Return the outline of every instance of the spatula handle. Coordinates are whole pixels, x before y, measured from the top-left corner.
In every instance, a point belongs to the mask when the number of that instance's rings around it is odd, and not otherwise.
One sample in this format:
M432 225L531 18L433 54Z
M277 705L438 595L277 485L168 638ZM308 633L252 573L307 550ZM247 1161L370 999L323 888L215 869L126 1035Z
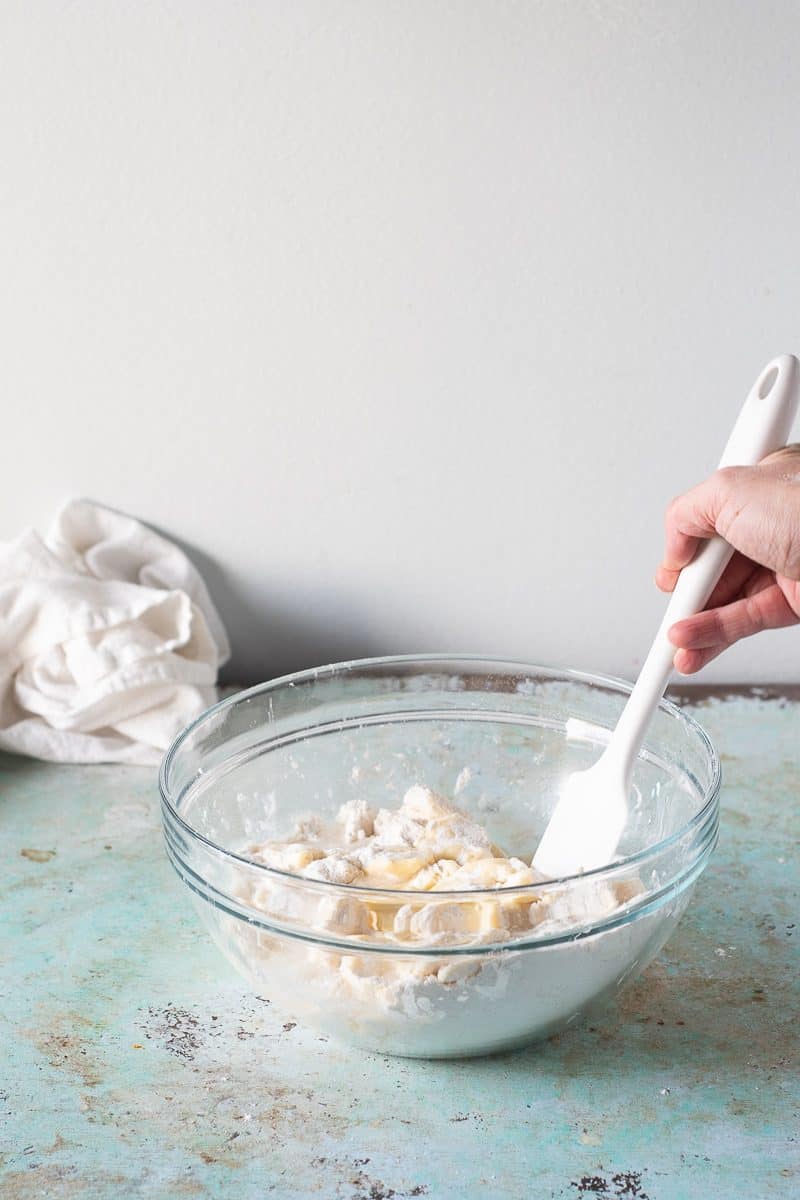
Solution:
M649 723L671 675L675 648L667 637L667 631L677 621L702 611L733 553L733 548L718 535L701 544L692 562L682 570L653 644L613 736L612 742L619 750L625 775L629 774ZM720 461L719 467L755 465L768 455L786 445L796 415L800 393L800 365L793 355L780 355L764 367L746 399L731 433Z

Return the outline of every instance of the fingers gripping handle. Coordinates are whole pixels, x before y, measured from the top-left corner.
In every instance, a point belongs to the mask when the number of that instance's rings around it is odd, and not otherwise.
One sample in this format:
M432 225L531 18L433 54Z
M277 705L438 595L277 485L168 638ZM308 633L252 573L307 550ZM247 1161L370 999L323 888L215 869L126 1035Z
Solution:
M719 468L755 465L768 455L786 445L796 415L800 393L800 365L794 356L782 355L770 362L761 372L743 405L723 452ZM666 638L666 630L679 620L702 611L733 553L732 548L720 537L714 537L701 546L690 564L682 570L668 605L660 632ZM665 648L671 665L674 648L667 641Z
M787 444L798 407L800 392L800 365L793 354L782 354L766 365L753 385L734 426L720 460L720 467L753 467L769 454ZM663 653L668 655L669 666L664 684L666 688L675 649L667 639L667 630L678 621L702 611L733 554L732 548L721 538L711 538L701 546L690 563L681 572L670 600L659 632L664 639Z
M703 543L690 564L682 570L653 644L615 731L613 742L622 749L625 760L619 764L624 774L628 776L646 729L671 675L675 650L666 633L677 621L702 611L733 553L732 548L720 537L716 536ZM787 443L797 411L800 394L800 364L793 355L780 355L765 366L746 399L723 452L719 467L754 465Z

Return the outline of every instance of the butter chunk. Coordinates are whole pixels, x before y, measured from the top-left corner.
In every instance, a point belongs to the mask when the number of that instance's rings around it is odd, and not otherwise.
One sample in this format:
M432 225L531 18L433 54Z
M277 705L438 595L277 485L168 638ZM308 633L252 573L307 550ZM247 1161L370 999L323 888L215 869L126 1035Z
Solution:
M446 890L450 888L450 881L459 871L458 864L452 860L444 859L427 865L408 881L409 889L425 891L436 889L441 890ZM454 885L454 889L458 891L458 885Z
M480 890L511 886L523 886L535 883L533 871L519 860L512 860L494 857L483 857L470 860L461 866L456 866L455 872L449 875L444 886L452 890Z
M458 813L452 813L447 816L433 819L428 823L421 844L435 859L452 859L462 865L476 858L494 857L494 848L486 830L468 818Z
M394 847L383 847L372 845L359 853L359 860L366 879L377 884L382 881L391 886L403 886L429 864L431 856L422 850L406 846Z
M389 845L400 845L413 846L417 844L423 836L425 827L424 823L409 816L401 810L395 811L383 808L378 811L374 819L373 829L376 840L382 844Z
M348 844L356 843L372 836L374 832L375 812L364 800L351 800L342 805L338 811L336 821L342 828L342 834L344 841Z
M455 810L445 799L430 789L420 785L415 785L408 789L404 796L400 811L406 816L421 822L425 822L453 814Z
M322 822L319 816L315 814L302 817L297 820L291 835L291 841L301 841L305 842L318 840L322 833Z
M305 878L337 884L345 885L357 882L362 875L361 866L351 858L342 854L332 853L324 857L319 857L303 869L302 873Z
M537 905L532 904L529 895L499 900L503 928L515 932L523 932L538 923Z
M597 923L620 906L612 889L607 883L591 880L584 883L573 884L568 890L552 897L547 915L546 920L561 928Z
M249 856L269 867L289 872L300 872L314 861L324 857L324 849L301 841L295 841L286 843L271 841L250 848L248 852Z
M374 927L373 914L364 902L354 897L353 896L325 898L319 905L317 923L320 928L326 931L346 935L365 934L371 932Z
M474 977L481 969L482 964L477 958L466 958L453 959L440 966L437 972L437 978L439 983L446 985L464 981Z
M494 901L477 901L475 902L443 902L426 904L411 916L409 922L409 932L418 936L448 932L457 933L480 933L502 928L499 905Z

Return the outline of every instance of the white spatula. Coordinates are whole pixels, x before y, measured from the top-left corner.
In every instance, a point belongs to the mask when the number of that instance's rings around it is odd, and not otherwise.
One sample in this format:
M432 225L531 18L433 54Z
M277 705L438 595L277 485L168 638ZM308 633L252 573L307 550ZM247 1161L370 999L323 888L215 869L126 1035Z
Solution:
M702 543L693 561L682 570L663 619L635 685L604 752L592 768L571 774L564 782L555 809L532 861L535 868L547 876L558 878L599 868L613 861L626 822L633 767L648 726L667 685L672 670L675 647L668 641L667 630L677 621L702 611L734 551L720 536ZM786 444L797 411L800 382L800 365L794 356L782 354L764 367L746 400L733 429L720 462L720 467L752 465Z

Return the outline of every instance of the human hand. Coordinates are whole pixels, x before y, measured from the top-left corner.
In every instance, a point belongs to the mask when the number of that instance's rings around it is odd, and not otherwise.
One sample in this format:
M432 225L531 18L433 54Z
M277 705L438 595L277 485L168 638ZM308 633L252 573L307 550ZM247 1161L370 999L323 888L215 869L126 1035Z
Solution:
M672 501L665 517L666 540L663 561L656 572L656 584L665 592L673 591L681 569L692 560L702 540L719 533L736 551L715 588L704 611L675 623L667 633L676 650L674 665L681 674L694 674L734 642L765 629L774 629L800 622L800 444L793 444L773 454L754 467L729 467L715 472L707 480Z

